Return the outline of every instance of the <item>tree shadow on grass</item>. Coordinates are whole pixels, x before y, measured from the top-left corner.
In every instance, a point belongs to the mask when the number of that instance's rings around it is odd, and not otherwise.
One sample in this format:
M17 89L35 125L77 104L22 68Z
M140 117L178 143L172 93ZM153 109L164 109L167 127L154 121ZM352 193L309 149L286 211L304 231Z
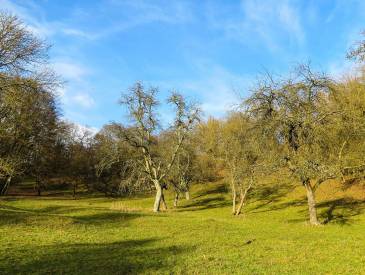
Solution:
M208 198L200 199L192 201L188 204L181 206L176 210L180 211L198 211L212 209L225 207L231 204L230 202L225 199L226 198L219 196L221 197Z
M351 224L356 220L353 218L363 213L365 209L365 200L356 200L348 198L341 198L337 199L323 202L316 204L320 211L320 217L325 224L330 223L335 223L343 225L347 225Z
M163 240L155 239L140 239L138 240L128 240L110 243L68 244L60 244L53 246L42 246L29 248L25 251L21 250L16 254L18 259L9 259L0 263L0 273L5 274L13 274L17 273L28 274L132 274L148 273L148 274L160 272L169 274L176 264L180 254L192 252L193 247L181 246L167 246L163 245Z
M126 226L128 221L144 216L150 216L151 214L140 212L125 212L114 210L95 208L64 206L52 206L34 210L25 209L7 205L0 205L0 226L5 225L22 224L26 225L30 223L34 224L34 220L43 220L47 221L59 219L69 219L73 224L96 225L102 225L118 223L120 225ZM160 218L165 216L156 216Z
M224 184L218 183L213 185L215 186L213 187L210 186L209 189L204 190L197 193L194 197L194 199L198 199L205 196L219 194L224 194L228 193L228 189L226 185Z
M338 199L330 200L319 203L317 203L317 207L318 217L321 223L325 224L329 224L350 225L356 221L355 217L363 213L365 209L365 200L357 200L349 198L340 198ZM290 219L289 222L292 223L306 222L308 219L308 211L307 207L306 207L298 211L302 218ZM307 204L306 199L304 203L305 207Z
M272 185L262 186L253 192L251 202L258 202L258 203L253 209L255 210L263 208L273 203L277 203L295 188L292 184L284 183L280 184L276 184ZM276 210L275 207L271 207L268 211L272 210ZM285 205L282 206L285 207Z

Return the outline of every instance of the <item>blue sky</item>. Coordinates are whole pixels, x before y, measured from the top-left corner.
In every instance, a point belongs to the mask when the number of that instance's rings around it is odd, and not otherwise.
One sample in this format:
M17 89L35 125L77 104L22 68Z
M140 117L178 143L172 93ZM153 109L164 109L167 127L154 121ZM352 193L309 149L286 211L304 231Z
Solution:
M96 129L110 121L126 121L123 110L117 103L119 96L138 79L146 85L158 86L161 91L161 102L169 91L174 89L201 103L206 116L222 117L239 99L238 95L247 96L258 75L266 70L278 74L286 74L296 63L310 61L318 69L337 76L351 67L345 59L346 50L359 38L360 31L365 28L365 0L305 0L301 1L261 0L224 1L208 0L162 0L124 0L0 0L0 8L17 15L39 36L51 43L51 65L67 83L58 91L64 117L82 125L87 125ZM165 121L171 116L169 110L162 108Z

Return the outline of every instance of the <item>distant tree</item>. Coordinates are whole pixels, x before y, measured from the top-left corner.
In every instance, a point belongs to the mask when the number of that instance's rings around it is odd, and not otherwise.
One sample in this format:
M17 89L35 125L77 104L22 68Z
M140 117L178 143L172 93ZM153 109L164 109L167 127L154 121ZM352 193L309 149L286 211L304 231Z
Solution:
M125 141L123 131L129 131L119 124L113 123L104 126L95 137L95 169L98 182L102 184L100 187L106 195L117 195L117 196L135 193L146 190L146 186L143 184L145 179L144 174L137 169L137 159L139 158L138 151L132 147Z
M168 101L175 107L175 118L170 130L174 132L175 141L170 156L161 159L155 149L157 140L156 135L160 127L156 113L156 108L158 105L156 98L157 89L151 88L146 90L141 83L136 83L122 99L121 103L126 106L134 123L133 127L124 133L125 140L133 147L140 151L141 157L139 161L142 171L148 176L149 180L154 186L156 190L156 194L153 212L159 212L161 203L165 203L163 191L166 185L165 179L169 174L181 147L184 142L187 135L198 118L199 114L199 109L186 103L182 96L176 93L172 94Z
M4 193L14 176L19 176L24 173L35 176L36 182L40 183L40 179L49 172L47 167L50 163L50 159L53 158L52 150L55 145L58 121L58 113L55 101L54 95L46 90L36 80L23 78L21 80L25 85L18 86L17 78L7 81L8 88L0 90L0 114L1 118L0 131L0 158L2 163L0 168L3 172L3 177L7 178L7 183L4 187Z
M194 180L198 179L197 175L196 156L196 152L193 146L191 138L191 133L189 133L186 138L179 151L170 173L165 180L168 182L175 192L174 207L177 207L179 198L180 198L181 194L185 194L185 199L190 201L190 186ZM170 131L163 132L159 136L159 144L158 149L161 153L161 157L171 155L171 151L174 147L173 145L175 141L174 133Z
M347 58L350 59L357 60L355 61L361 62L365 61L365 39L358 41L349 51L347 54ZM365 37L365 31L363 31L361 35Z
M365 176L365 142L364 138L365 134L365 87L364 76L363 76L349 78L336 85L336 93L331 99L330 103L332 109L340 110L339 114L333 121L336 125L337 147L341 148L339 151L339 157L343 182L350 180L355 181Z
M65 162L61 176L72 186L72 193L74 198L76 198L77 192L80 186L88 187L92 184L95 179L95 154L93 134L88 129L84 129L72 123L66 123L66 131L63 150L64 154Z
M201 121L193 130L191 137L191 143L195 150L196 159L194 163L195 171L195 178L197 181L204 182L215 181L222 176L223 164L223 160L220 155L221 133L221 125L220 120L211 117L206 121Z
M222 122L222 132L221 153L225 163L227 177L229 180L232 193L232 214L238 216L241 212L243 207L247 200L249 193L253 188L257 188L258 183L257 178L265 168L264 156L270 152L265 151L263 144L260 144L260 139L258 139L258 132L253 122L245 113L235 112L230 115L226 121ZM239 203L237 207L237 199Z

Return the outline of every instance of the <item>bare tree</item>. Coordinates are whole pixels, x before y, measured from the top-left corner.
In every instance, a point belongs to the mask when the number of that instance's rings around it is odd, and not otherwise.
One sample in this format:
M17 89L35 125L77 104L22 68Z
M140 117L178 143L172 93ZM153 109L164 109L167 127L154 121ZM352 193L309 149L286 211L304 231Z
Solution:
M25 73L34 72L36 66L47 63L48 58L47 51L49 47L46 43L37 37L25 26L21 20L15 16L2 12L0 14L0 71L17 75Z
M314 73L308 65L300 65L292 78L275 81L271 77L261 85L258 88L248 102L249 110L262 121L262 125L271 133L271 138L276 140L278 146L277 163L283 162L306 189L310 224L318 225L315 196L315 192L320 185L328 180L339 176L341 169L339 163L339 153L341 148L336 141L336 124L333 119L339 111L329 108L330 99L333 94L333 82L325 75Z
M355 45L351 48L347 54L347 58L355 60L359 62L364 62L365 60L365 39L362 40L358 41L357 41ZM364 38L365 36L365 31L364 31L361 33Z
M252 119L243 113L237 112L231 114L229 118L222 125L221 149L225 164L232 193L232 214L237 216L241 214L242 209L246 202L249 194L252 188L257 187L257 175L262 169L265 152L262 152L265 147L260 144L255 126Z
M166 158L159 158L155 148L158 141L156 135L160 129L160 126L157 118L156 109L158 105L156 98L157 88L145 89L141 83L137 82L122 99L120 103L128 108L128 112L134 123L133 127L130 128L129 131L125 131L125 140L132 146L139 149L141 153L140 165L156 189L156 193L153 211L159 213L161 202L166 206L163 191L166 186L165 179L169 173L175 161L179 151L188 133L199 116L199 109L192 105L188 105L185 101L182 96L176 93L172 94L168 101L175 107L175 119L171 129L173 131L175 140L170 156Z

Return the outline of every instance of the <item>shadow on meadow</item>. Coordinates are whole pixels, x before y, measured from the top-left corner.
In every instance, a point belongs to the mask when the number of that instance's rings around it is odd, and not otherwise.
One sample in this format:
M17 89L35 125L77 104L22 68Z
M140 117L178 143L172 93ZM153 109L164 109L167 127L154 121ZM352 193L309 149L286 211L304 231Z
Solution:
M154 273L162 270L166 273L174 267L180 254L184 253L188 253L192 251L193 247L171 246L163 246L163 240L155 239L144 239L140 240L128 240L110 243L70 244L60 244L52 246L42 246L29 248L26 250L20 250L16 259L12 259L1 263L0 273L5 274L12 274L17 273L22 270L27 270L28 274L38 273L45 274L125 274Z
M208 189L202 190L198 192L195 194L194 199L197 199L201 197L212 195L220 195L228 193L229 191L226 185L222 183L218 183L216 184L215 184Z
M90 208L84 207L62 206L50 206L37 209L31 209L16 207L8 205L0 205L0 226L6 225L19 224L27 225L31 223L33 224L37 221L48 221L53 220L57 225L56 221L62 219L67 220L72 224L101 225L113 224L116 223L120 225L126 226L130 220L145 216L152 215L150 214L139 212L126 212L111 210L105 208L91 207ZM160 218L165 216L159 216Z
M287 194L291 192L296 187L291 184L285 183L281 183L283 184L279 184L262 186L253 192L251 202L258 204L252 210L256 210L270 206L268 209L262 211L260 210L254 212L266 212L272 210L276 210L277 204L278 202L287 196Z
M195 198L187 204L182 206L179 206L178 211L198 211L212 209L225 207L231 205L231 202L229 201L225 198L221 196L217 197L209 198L211 197L205 198Z
M322 202L317 205L320 210L320 216L325 224L328 223L335 223L343 225L348 225L356 221L355 217L363 213L365 209L365 200L356 200L348 198L341 198Z
M356 222L356 216L361 215L365 210L365 200L358 200L347 198L337 198L339 199L328 200L323 202L317 203L317 207L318 217L320 221L324 224L329 224L350 225ZM302 218L290 219L289 222L292 223L306 222L308 218L307 217L307 202L305 198L303 200L296 204L293 204L293 202L285 203L286 206L280 207L283 208L288 207L288 205L295 206L303 206L298 212Z

